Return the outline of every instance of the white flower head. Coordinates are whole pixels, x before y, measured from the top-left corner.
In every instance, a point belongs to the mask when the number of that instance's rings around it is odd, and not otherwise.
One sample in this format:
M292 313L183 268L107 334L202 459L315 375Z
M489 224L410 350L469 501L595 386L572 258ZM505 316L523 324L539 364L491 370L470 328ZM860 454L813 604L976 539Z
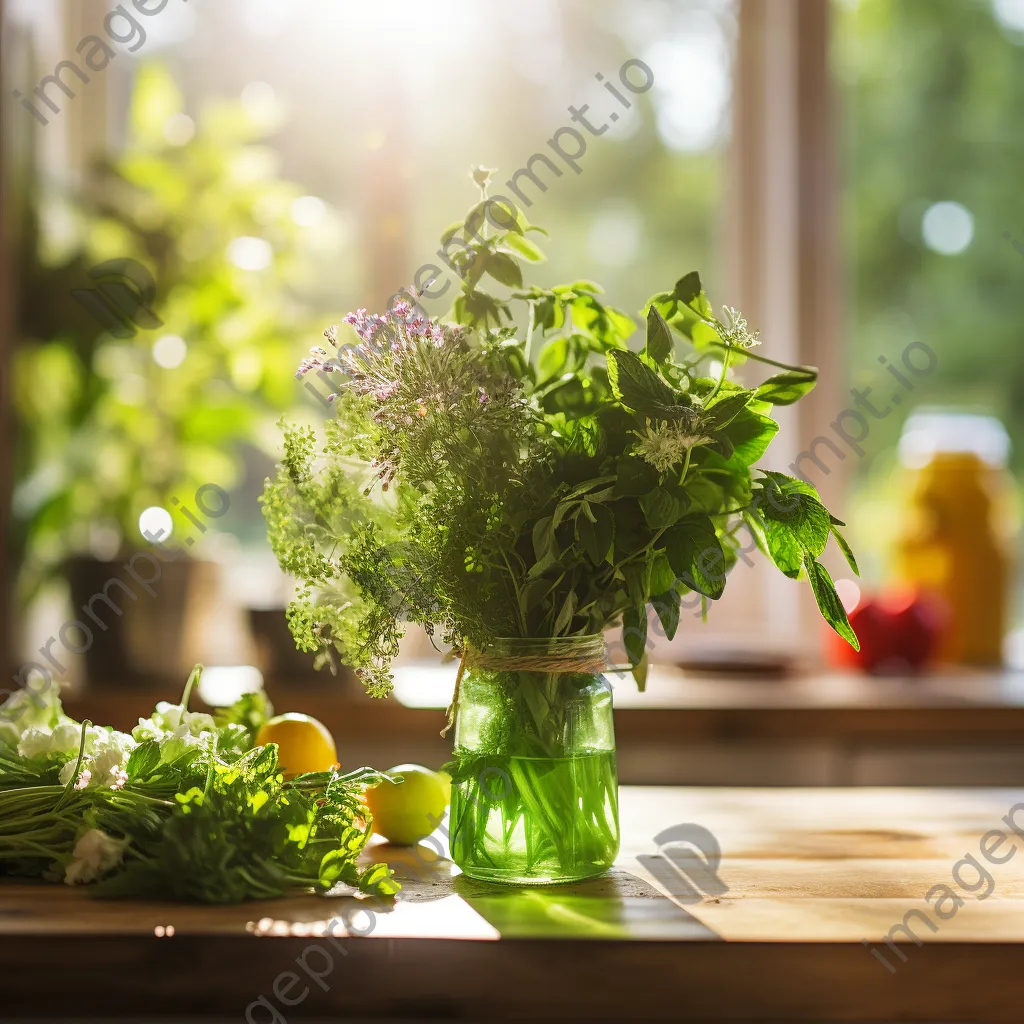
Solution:
M77 755L81 745L83 725L66 719L53 730L51 742L51 752L58 753L65 753ZM101 727L89 725L85 729L85 741L84 752L86 756L91 755L100 743L104 742L110 734L110 730Z
M212 716L204 713L187 711L183 705L162 701L157 704L152 716L147 719L140 719L138 724L133 730L133 737L140 742L151 738L162 742L184 726L191 736L198 737L204 732L212 732L215 727Z
M660 472L665 472L673 466L683 461L688 450L694 446L712 442L712 438L702 434L690 434L681 424L661 422L654 426L648 421L645 433L633 432L638 439L634 447L634 451Z
M724 325L726 329L722 339L725 343L738 348L749 348L760 344L759 331L750 331L745 317L736 309L726 305L723 310L726 319Z
M33 726L23 732L17 745L17 751L20 757L31 758L50 752L53 732L50 728L42 726Z
M73 851L73 859L65 871L65 883L71 885L88 883L93 881L122 863L126 841L117 839L96 828L87 831L78 839Z
M21 735L17 748L19 755L26 758L51 754L77 755L80 749L83 726L64 717L53 729L47 726L34 726L26 729ZM111 734L110 730L89 725L86 729L85 755L90 755L100 743L105 742Z
M100 730L102 737L89 757L83 758L80 768L79 783L88 775L84 786L75 786L79 788L109 786L114 783L119 776L136 744L131 736L112 730ZM78 761L77 756L64 763L59 776L61 784L67 785L75 775Z

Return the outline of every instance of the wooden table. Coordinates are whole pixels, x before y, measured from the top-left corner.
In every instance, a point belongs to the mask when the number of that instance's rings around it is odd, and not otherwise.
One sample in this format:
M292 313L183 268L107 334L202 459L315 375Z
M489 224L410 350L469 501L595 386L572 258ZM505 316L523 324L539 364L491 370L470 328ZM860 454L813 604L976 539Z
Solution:
M385 846L375 848L413 879L393 907L367 911L351 897L307 897L221 908L145 903L103 903L67 886L0 885L0 1019L23 1016L218 1015L255 1023L317 1017L504 1019L675 1019L717 1021L1022 1021L1024 1011L1024 854L995 865L983 858L981 844L996 858L1024 843L1024 790L625 788L621 791L622 853L609 876L570 887L524 890L472 883L423 846L421 857ZM716 878L691 861L680 876L653 839L668 826L694 824L710 830L722 849ZM913 910L927 910L937 930L909 918L923 945L897 932L891 948L883 938ZM923 899L926 892L944 882L964 903L944 903L945 921ZM1000 847L988 836L1016 804L1021 837L1010 832ZM961 859L969 853L991 874L992 892L981 901L978 873Z

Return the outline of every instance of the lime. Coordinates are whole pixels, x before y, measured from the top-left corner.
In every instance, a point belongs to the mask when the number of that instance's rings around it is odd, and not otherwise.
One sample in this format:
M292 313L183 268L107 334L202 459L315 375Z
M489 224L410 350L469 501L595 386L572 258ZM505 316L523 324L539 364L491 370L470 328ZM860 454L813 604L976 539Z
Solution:
M373 830L390 842L402 845L413 845L432 833L440 824L447 806L449 790L445 779L436 773L420 765L404 764L390 769L386 774L395 777L402 777L403 781L397 784L382 783L366 792L365 799L373 818Z

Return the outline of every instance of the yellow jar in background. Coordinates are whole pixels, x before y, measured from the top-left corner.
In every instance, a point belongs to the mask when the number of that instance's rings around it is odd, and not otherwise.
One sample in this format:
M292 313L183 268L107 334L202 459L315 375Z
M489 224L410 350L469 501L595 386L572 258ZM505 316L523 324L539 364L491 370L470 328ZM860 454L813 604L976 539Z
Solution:
M941 637L938 655L942 661L979 665L999 665L1003 659L1003 643L1007 630L1011 564L1007 509L1011 487L1005 467L1009 444L1004 427L994 418L964 413L921 412L908 418L900 444L900 457L907 479L907 502L894 557L895 575L902 581L941 597L950 617Z

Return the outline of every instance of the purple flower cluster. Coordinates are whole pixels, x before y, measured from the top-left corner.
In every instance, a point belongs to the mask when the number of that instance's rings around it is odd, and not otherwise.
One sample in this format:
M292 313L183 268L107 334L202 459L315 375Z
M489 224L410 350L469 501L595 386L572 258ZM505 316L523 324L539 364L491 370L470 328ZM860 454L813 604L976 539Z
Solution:
M353 327L360 339L360 344L338 346L337 336L338 326L333 324L323 335L337 352L333 357L321 346L313 346L309 356L302 360L295 375L298 380L311 371L340 372L349 376L348 386L358 393L370 396L383 403L393 396L398 386L396 381L386 379L380 374L381 357L389 354L394 359L398 359L425 341L439 348L445 344L445 331L436 319L427 319L413 309L411 303L401 300L393 304L387 314L370 314L363 308L347 313L343 321ZM331 393L327 400L334 401L339 395Z

